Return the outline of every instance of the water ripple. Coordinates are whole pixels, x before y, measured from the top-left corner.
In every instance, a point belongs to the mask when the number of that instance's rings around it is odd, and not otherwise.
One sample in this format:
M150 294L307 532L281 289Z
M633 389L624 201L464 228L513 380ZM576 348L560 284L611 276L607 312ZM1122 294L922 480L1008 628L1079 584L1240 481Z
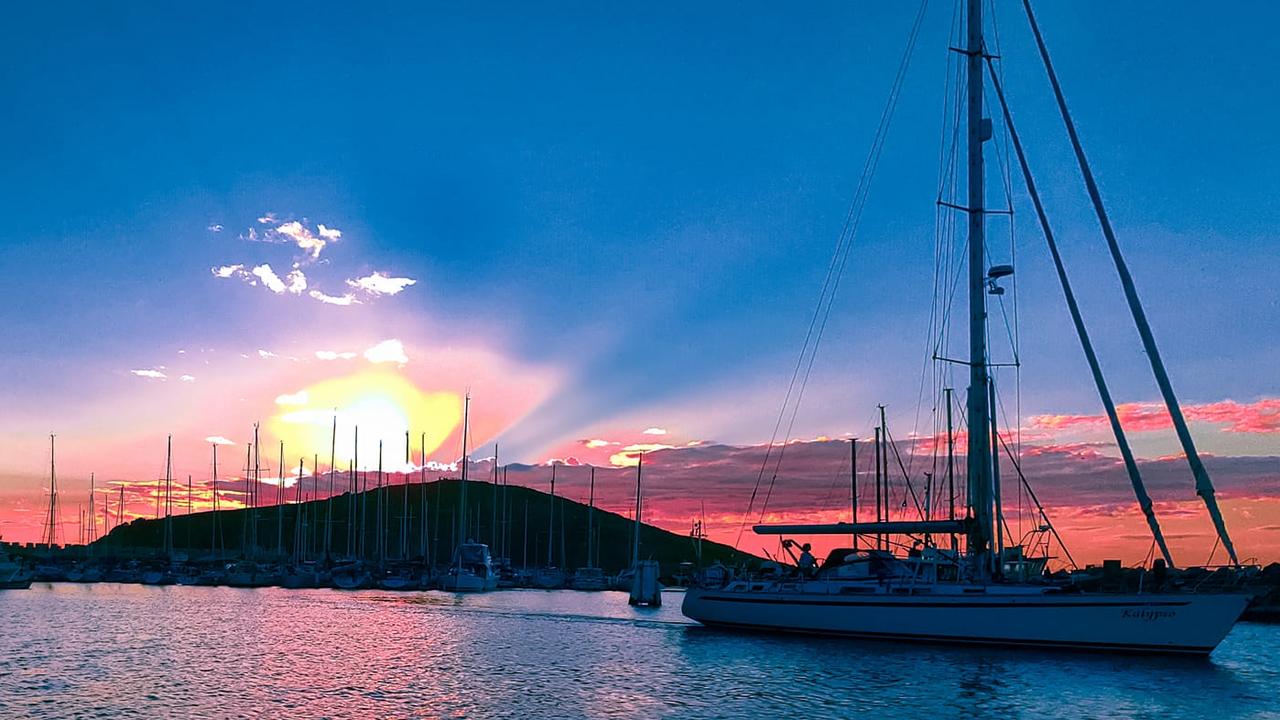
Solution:
M723 632L689 624L679 613L677 593L660 610L633 610L621 594L525 591L466 596L443 594L98 585L36 584L28 591L0 592L0 614L7 627L0 635L0 717L80 718L85 717L510 717L514 718L615 717L1093 717L1182 718L1274 717L1280 695L1280 627L1240 624L1210 661L905 645Z

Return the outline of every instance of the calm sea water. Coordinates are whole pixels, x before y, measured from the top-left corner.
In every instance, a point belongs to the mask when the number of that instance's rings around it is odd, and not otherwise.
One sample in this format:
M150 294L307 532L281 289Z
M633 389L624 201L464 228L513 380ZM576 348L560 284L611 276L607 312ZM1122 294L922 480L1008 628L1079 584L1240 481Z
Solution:
M28 591L0 591L0 717L754 717L1126 717L1179 718L1280 717L1280 626L1240 624L1210 660L1195 660L919 646L722 632L689 625L679 613L680 593L667 593L661 610L632 610L623 594L523 591L461 597L437 592L410 593L52 584L36 584Z

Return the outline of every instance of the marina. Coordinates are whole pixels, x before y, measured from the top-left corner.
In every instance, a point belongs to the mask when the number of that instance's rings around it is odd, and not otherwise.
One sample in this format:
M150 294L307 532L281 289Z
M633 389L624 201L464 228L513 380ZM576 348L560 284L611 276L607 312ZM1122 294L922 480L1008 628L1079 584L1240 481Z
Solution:
M994 0L739 5L712 1L684 6L411 4L156 8L22 6L4 29L7 160L0 173L8 204L0 267L6 345L0 371L0 718L232 717L793 718L1280 718L1280 289L1274 264L1280 146L1271 141L1280 88L1265 71L1279 47L1280 4L1238 12L1186 3L1111 5Z

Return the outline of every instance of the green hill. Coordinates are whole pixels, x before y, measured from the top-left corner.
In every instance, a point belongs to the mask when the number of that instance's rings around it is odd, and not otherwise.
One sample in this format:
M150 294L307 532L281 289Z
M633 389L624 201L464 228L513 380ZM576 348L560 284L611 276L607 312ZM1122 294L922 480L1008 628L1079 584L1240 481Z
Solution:
M406 556L401 548L402 524L407 521L407 558L421 561L423 494L427 504L427 560L446 564L452 554L462 481L447 479L423 484L397 485L355 494L344 493L333 498L289 505L195 513L171 517L172 546L194 558L210 556L211 547L226 558L248 555L255 546L259 557L292 556L299 543L309 559L322 559L327 512L332 508L331 555L377 558L378 507L383 504L385 555L395 560ZM495 557L507 556L515 567L548 565L549 494L516 485L498 491L496 502L493 484L467 481L468 537L489 544ZM568 569L587 565L588 506L559 496L555 497L555 527L551 540L552 564ZM613 573L630 565L634 527L630 519L597 508L594 514L595 564ZM164 542L164 520L140 519L118 527L92 545L96 554L137 556L161 552ZM693 539L646 524L641 529L641 558L658 560L669 573L680 563L696 561ZM702 562L736 564L758 559L722 544L702 541Z

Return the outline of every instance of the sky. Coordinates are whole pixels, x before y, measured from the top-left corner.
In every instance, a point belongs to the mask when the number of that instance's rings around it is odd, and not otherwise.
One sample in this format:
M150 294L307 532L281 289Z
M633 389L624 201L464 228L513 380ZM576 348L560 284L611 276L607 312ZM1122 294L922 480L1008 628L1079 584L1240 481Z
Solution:
M76 537L76 506L87 503L90 472L102 496L127 486L127 516L144 516L172 434L175 475L209 486L213 444L231 503L255 425L273 473L281 441L291 474L326 469L336 414L335 465L375 468L380 440L390 471L424 464L451 474L461 456L463 397L471 393L469 442L478 457L523 464L534 487L549 461L609 468L603 502L625 511L636 451L651 452L654 521L681 533L707 508L713 539L736 540L831 258L919 6L913 3L622 5L313 4L306 13L265 5L83 4L17 7L0 34L5 219L0 229L0 324L0 538L38 541L48 485L49 434L55 432L64 539ZM1170 374L1217 483L1241 556L1280 561L1280 288L1276 276L1280 142L1273 129L1280 82L1270 71L1280 7L1250 2L1227 14L1177 4L1088 2L1039 6L1039 19ZM903 453L930 463L941 418L934 391L962 381L930 371L936 228L953 5L929 3L801 406L777 439L800 441L777 473L776 506L797 517L835 517L844 438L869 438L880 403ZM1141 560L1150 549L1024 192L1003 192L1004 133L988 149L990 203L1015 215L990 219L990 262L1016 265L1017 330L993 323L993 359L1021 363L998 373L1005 431L1021 445L1025 470L1085 559ZM1180 551L1202 561L1214 543L1127 311L1018 3L997 3L987 42L997 49L1008 96L1103 365Z

